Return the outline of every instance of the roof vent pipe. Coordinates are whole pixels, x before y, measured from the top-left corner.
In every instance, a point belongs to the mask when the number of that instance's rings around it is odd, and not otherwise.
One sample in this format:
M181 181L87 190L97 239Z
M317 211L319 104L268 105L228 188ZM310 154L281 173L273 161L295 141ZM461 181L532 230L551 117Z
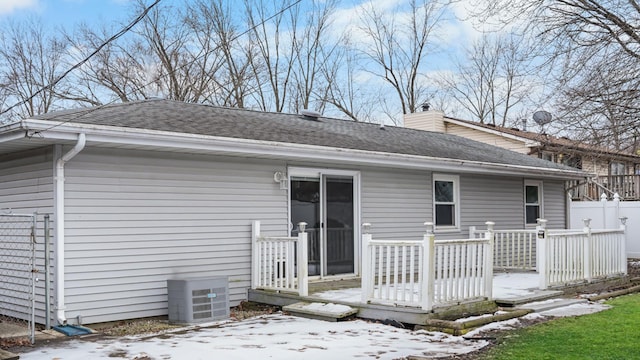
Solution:
M421 108L423 112L429 111L430 107L430 104L427 102L426 102L421 105Z
M305 109L304 109L300 111L300 114L308 118L310 118L316 120L322 116L323 115L319 112L311 110Z

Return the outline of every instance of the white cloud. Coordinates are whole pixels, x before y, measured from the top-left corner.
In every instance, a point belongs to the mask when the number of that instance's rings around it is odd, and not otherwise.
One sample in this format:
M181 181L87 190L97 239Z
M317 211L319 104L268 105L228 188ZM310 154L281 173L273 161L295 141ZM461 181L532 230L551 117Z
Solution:
M11 13L17 10L24 9L31 9L38 8L40 5L38 0L0 0L0 15L6 15Z

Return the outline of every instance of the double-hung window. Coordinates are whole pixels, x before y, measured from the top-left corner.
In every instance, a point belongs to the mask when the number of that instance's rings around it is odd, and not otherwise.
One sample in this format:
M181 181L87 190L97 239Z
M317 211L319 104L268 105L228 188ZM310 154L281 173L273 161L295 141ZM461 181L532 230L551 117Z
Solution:
M537 223L537 219L543 217L542 208L542 182L536 181L526 180L524 185L525 189L524 199L525 201L525 225L532 225Z
M445 175L433 174L434 213L435 223L437 229L457 229L459 226L459 177L452 175Z

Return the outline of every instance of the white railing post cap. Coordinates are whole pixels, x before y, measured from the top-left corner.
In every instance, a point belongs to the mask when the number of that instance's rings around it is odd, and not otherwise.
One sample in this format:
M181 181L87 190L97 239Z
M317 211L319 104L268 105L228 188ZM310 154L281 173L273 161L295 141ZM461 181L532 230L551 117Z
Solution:
M485 225L486 225L488 229L493 230L494 225L495 227L495 222L491 221L487 221L486 223L485 221Z
M626 223L628 219L628 217L624 216L622 217L620 217L619 220L621 221L622 225L626 225Z
M600 201L605 202L607 201L607 195L603 192L600 197Z
M298 225L299 232L304 233L306 229L307 223L305 222L299 222Z
M366 234L368 234L370 231L371 227L371 223L368 223L366 222L362 224L363 233Z
M427 233L433 233L434 229L434 223L429 221L425 221L427 222L424 222L424 226L426 226L427 230L426 228Z

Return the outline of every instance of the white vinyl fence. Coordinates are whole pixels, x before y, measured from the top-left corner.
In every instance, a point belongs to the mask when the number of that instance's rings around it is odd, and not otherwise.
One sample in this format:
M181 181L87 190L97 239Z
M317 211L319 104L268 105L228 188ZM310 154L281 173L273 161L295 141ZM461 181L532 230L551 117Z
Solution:
M606 195L602 196L600 202L592 201L572 201L570 207L570 212L569 227L572 229L581 229L583 226L583 219L591 219L591 226L598 229L615 228L619 226L619 219L625 217L629 219L626 228L626 257L631 258L640 258L640 220L640 201L622 201L617 194L611 199L607 199Z
M420 307L425 310L431 310L434 306L482 298L492 299L492 261L493 235L492 231L493 223L488 222L485 237L480 239L436 240L433 231L433 223L425 223L427 231L422 240L385 240L373 239L369 231L370 224L364 224L362 239L362 302L367 303Z
M252 289L258 289L297 293L301 296L308 296L308 249L306 227L306 222L299 223L299 232L297 237L265 237L260 232L260 222L255 220L252 224Z

